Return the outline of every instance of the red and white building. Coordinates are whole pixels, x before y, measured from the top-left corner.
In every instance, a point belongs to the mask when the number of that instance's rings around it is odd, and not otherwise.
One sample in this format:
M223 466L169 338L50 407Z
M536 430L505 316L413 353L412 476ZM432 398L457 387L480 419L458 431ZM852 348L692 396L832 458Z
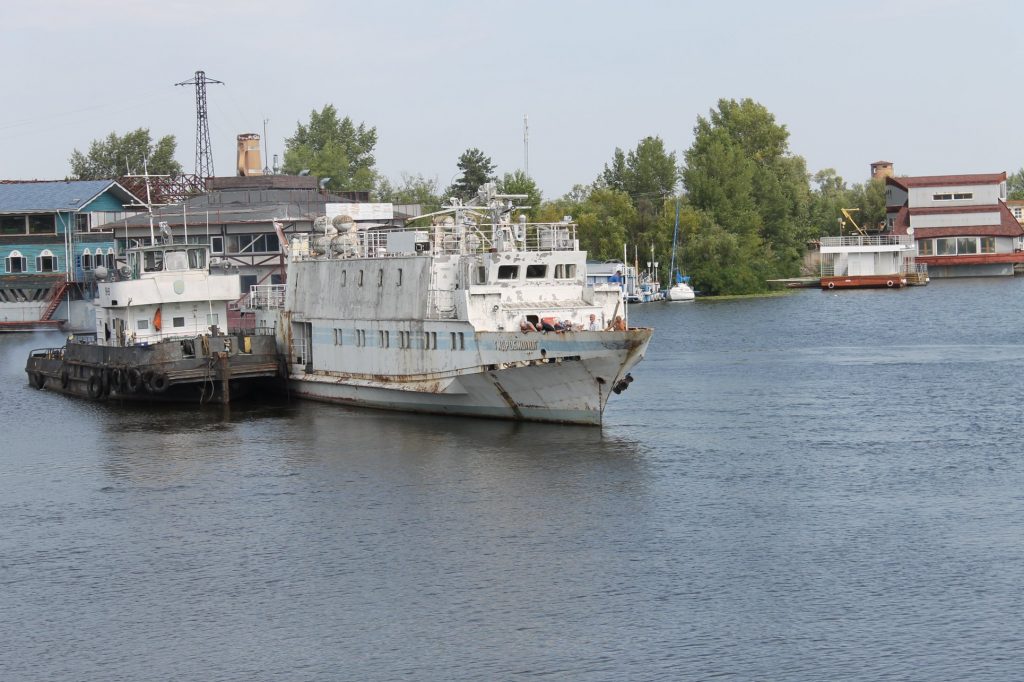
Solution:
M887 228L895 235L912 235L917 248L916 262L927 264L930 278L947 277L1013 275L1015 263L1024 263L1024 228L1015 218L1005 203L1007 191L1006 172L990 174L886 177Z

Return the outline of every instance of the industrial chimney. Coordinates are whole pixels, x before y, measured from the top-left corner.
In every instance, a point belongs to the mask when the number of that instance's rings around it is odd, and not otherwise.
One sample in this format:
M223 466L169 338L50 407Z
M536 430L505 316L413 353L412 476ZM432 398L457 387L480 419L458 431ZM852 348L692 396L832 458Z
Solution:
M258 176L263 175L263 166L260 153L260 135L253 133L247 133L237 135L237 176Z

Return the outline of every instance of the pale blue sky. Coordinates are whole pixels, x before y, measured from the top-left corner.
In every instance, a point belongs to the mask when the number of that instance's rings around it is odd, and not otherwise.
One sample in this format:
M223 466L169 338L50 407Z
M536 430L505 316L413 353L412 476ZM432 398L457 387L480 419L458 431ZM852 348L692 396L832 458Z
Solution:
M523 115L529 115L529 170L548 199L562 195L576 183L591 183L617 148L632 149L644 136L657 135L680 156L692 141L693 125L723 98L751 98L765 105L790 132L790 151L806 158L810 172L833 166L849 182L863 181L873 160L893 160L897 173L914 175L1014 171L1022 166L1024 92L1014 75L1021 60L1024 10L1010 0L862 0L858 2L607 2L559 1L478 2L271 0L49 0L45 3L5 0L0 6L4 106L0 115L0 179L64 178L72 149L87 150L90 140L147 126L154 137L175 134L179 160L188 172L194 171L195 137L194 89L174 86L200 69L226 83L208 89L211 140L217 174L234 174L235 135L262 131L266 118L270 154L283 154L284 139L314 110L333 103L342 115L378 128L377 168L396 181L403 172L437 178L443 189L457 173L457 157L470 146L484 150L504 173L524 166Z

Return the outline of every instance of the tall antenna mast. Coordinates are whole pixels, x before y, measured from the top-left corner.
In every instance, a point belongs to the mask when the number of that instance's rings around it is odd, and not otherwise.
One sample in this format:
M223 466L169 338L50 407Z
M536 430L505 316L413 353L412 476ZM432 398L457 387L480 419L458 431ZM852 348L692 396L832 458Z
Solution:
M187 85L195 85L197 118L196 141L195 172L197 176L204 179L214 176L214 172L209 131L206 94L206 83L223 84L220 80L206 78L204 70L196 71L193 79L177 83L178 86Z
M267 126L269 119L264 118L263 123L264 161L265 165L263 171L265 175L270 175L271 171L268 164L270 160L269 156L267 138Z
M524 114L524 120L523 124L524 132L524 172L526 177L530 177L529 172L528 130L528 118L526 114Z

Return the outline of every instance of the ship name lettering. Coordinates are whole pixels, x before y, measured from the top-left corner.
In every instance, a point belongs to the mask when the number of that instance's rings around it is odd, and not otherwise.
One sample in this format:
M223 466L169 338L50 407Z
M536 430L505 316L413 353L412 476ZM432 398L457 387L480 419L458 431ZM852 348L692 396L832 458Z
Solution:
M496 343L497 350L501 351L528 350L536 350L538 346L538 341L532 340L510 339L512 340L498 340Z

